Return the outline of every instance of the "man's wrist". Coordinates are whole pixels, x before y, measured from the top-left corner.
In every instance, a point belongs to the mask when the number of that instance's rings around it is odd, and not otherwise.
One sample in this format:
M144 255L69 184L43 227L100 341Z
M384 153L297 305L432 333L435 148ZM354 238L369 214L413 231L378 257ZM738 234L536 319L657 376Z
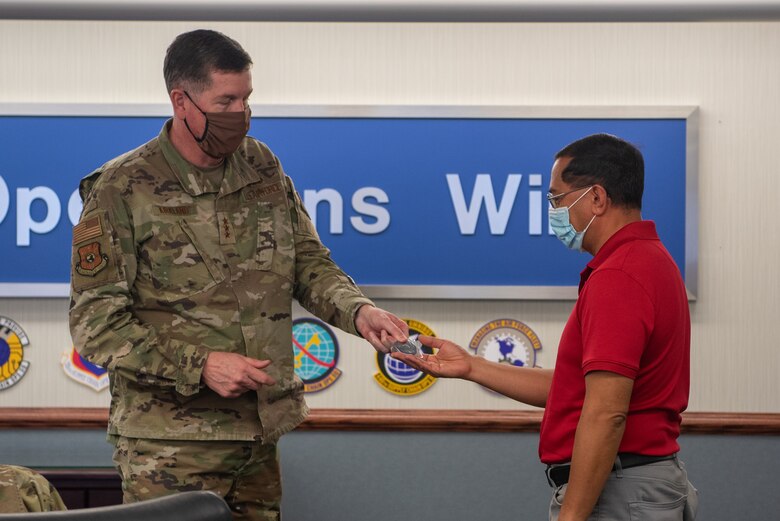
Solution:
M354 311L353 318L353 322L357 328L358 322L361 317L361 311L365 312L364 308L368 307L371 308L376 307L372 303L366 302L359 302L356 306Z
M488 361L482 357L471 355L469 352L467 355L468 370L466 374L461 378L464 380L471 381L477 383L479 383L480 374L482 374L484 367Z

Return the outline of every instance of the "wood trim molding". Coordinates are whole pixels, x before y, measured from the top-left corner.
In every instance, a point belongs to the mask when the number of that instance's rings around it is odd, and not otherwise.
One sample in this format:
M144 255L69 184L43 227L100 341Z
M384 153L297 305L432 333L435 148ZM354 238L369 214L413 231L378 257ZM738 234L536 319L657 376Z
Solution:
M358 430L363 431L406 431L505 432L538 432L543 414L539 411L457 410L399 410L395 409L377 410L314 409L309 417L298 429L303 430L338 431Z
M542 415L542 411L457 410L340 409L313 409L308 419L297 429L309 431L365 431L486 432L539 432ZM0 408L0 429L104 429L108 420L108 410L103 408ZM682 433L707 434L780 435L780 413L735 413L689 412L683 414Z

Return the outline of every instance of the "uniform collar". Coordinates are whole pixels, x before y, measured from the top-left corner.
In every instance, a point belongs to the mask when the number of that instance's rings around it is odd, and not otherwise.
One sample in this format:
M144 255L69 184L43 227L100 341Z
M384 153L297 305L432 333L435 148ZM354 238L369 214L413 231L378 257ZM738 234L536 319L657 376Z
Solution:
M193 196L199 196L205 193L212 193L216 191L208 181L200 169L182 157L170 141L169 130L173 119L169 119L163 126L158 137L160 148L165 158L179 182L186 192ZM246 139L238 151L226 158L224 177L219 191L220 195L226 195L239 190L247 185L261 180L260 176L248 163L241 152L245 149Z
M591 273L603 264L607 258L623 245L636 240L659 240L654 222L649 220L643 220L630 223L621 228L608 239L602 246L594 257L586 266L581 273L579 291L581 292L584 285Z

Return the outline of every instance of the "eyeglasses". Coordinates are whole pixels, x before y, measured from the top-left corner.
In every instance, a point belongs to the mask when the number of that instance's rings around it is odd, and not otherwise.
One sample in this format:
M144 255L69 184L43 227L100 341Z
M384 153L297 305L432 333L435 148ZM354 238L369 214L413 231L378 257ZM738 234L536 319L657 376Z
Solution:
M553 209L559 208L560 204L562 198L567 195L581 190L590 188L595 185L590 185L586 186L580 187L560 194L554 195L548 192L546 197L550 205Z

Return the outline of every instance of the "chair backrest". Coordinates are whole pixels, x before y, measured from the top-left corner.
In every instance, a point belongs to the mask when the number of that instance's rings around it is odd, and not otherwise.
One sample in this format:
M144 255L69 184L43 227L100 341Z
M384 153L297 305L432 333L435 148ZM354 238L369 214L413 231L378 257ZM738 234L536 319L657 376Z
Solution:
M24 513L10 514L0 514L0 521L158 521L232 521L231 512L223 498L213 492L203 491L189 491L150 500L134 503L104 507L81 509L66 511Z

